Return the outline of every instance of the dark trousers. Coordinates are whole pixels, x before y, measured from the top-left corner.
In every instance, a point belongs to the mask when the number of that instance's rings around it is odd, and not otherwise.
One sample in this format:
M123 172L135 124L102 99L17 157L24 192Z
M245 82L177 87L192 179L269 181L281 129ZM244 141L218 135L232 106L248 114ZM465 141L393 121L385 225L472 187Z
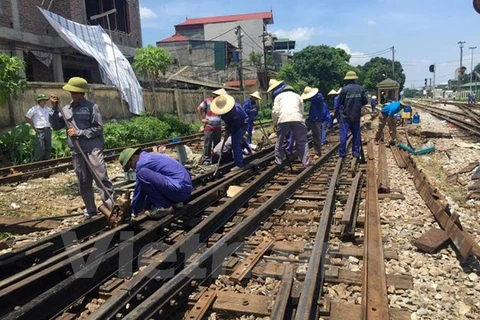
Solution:
M339 153L340 157L345 158L347 153L346 149L348 133L350 131L352 134L352 153L353 157L359 157L361 148L361 141L360 122L339 122L340 134L340 144Z
M52 131L50 127L45 127L47 128L42 128L36 129L35 142L35 151L34 155L35 161L49 160L51 156L52 144Z
M212 159L212 147L213 147L219 143L221 139L221 134L222 134L220 130L216 130L214 131L204 131L204 151L203 160L206 161L206 160L211 161Z
M322 136L323 136L322 131L322 123L317 121L314 121L306 120L307 129L311 130L312 133L313 145L314 150L317 155L321 156Z

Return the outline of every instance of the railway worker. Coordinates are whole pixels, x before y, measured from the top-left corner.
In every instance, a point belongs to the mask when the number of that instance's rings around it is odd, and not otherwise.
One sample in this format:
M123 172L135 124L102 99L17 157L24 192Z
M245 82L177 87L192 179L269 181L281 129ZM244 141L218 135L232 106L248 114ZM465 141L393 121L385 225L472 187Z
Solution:
M322 125L326 117L325 114L325 109L326 105L324 101L323 95L320 93L318 88L313 88L306 86L301 96L302 100L310 102L310 108L308 117L306 120L307 130L309 127L312 133L314 151L315 153L313 159L315 160L321 157L322 135ZM328 112L328 106L327 108L327 114Z
M231 95L220 95L212 101L211 108L213 112L221 117L225 124L226 137L231 136L233 156L235 167L230 170L232 171L237 171L244 167L241 141L247 130L248 117L243 107L238 103L235 100Z
M136 180L132 202L132 217L134 218L148 209L150 218L159 219L173 212L173 205L187 201L190 197L193 189L190 174L178 161L166 155L158 153L150 153L142 151L141 148L127 148L120 153L119 161L125 171L132 169L136 171Z
M371 104L372 109L372 113L375 113L376 111L376 107L378 103L377 98L374 94L371 98L370 104Z
M261 97L258 91L253 92L255 93L250 94L248 99L246 100L245 101L243 106L245 111L248 116L247 133L248 136L247 141L250 145L252 142L252 138L253 126L255 118L258 116L258 109L257 102L261 100Z
M388 123L390 130L390 134L391 138L390 145L394 145L397 143L396 136L396 124L395 115L403 109L408 106L408 103L403 99L400 101L395 101L388 104L383 107L380 111L382 116L375 138L375 143L379 143L383 138L384 134L383 134L385 126Z
M272 110L273 125L278 128L278 137L275 148L275 161L278 165L282 164L284 156L284 151L283 144L288 131L291 130L298 154L304 167L310 166L310 159L308 147L307 130L304 117L304 105L301 96L296 93L293 88L282 81L273 80L267 91L272 93L274 100L274 104Z
M230 135L223 144L223 138L215 147L213 153L214 153L213 160L214 163L218 162L219 158L221 161L220 164L225 164L234 161L232 146L232 140ZM241 146L243 155L249 155L253 153L253 147L248 143L244 137L242 137L241 142ZM220 158L221 154L221 160ZM223 150L222 148L223 145Z
M97 214L97 209L95 205L93 185L92 184L95 175L101 182L96 181L102 201L106 208L112 211L113 205L114 189L108 176L103 153L104 145L103 122L102 115L98 105L85 99L85 93L89 91L88 83L85 79L78 77L73 77L61 88L71 93L72 102L62 108L62 113L56 106L50 120L55 131L66 127L68 144L72 150L73 166L79 182L80 194L86 207L85 217L88 218ZM87 158L88 164L82 155L81 150ZM78 142L79 150L74 140ZM64 115L67 119L62 119Z
M325 101L324 103L323 110L322 133L322 145L324 145L328 144L327 133L328 129L333 127L333 119L328 106Z
M477 94L478 93L474 92L472 94L472 104L476 104L476 98Z
M34 157L35 161L49 160L51 156L52 140L52 134L51 130L50 115L54 112L51 108L47 106L48 97L44 93L39 93L36 98L37 104L29 109L25 116L25 120L32 128L35 132L35 148Z
M197 109L197 114L200 120L204 125L204 144L203 165L210 165L212 162L212 148L220 141L221 137L221 120L220 116L211 111L211 104L215 97L222 95L226 95L227 93L223 88L217 90L213 92L213 96L207 98L201 102Z
M339 153L340 157L345 158L346 156L346 150L348 131L352 132L352 153L353 157L360 157L362 139L361 141L360 123L362 107L368 104L368 100L363 89L356 81L358 78L357 74L353 71L348 71L344 77L345 85L341 90L339 97L339 117L340 139L340 146Z

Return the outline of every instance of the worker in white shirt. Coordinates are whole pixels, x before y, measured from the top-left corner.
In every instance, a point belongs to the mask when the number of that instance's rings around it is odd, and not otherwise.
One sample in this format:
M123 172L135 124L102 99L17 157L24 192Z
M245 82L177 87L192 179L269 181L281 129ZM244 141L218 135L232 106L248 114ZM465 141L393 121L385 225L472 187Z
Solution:
M46 105L49 99L45 94L42 93L37 95L37 105L30 108L26 114L25 119L36 132L35 145L35 150L34 157L35 161L39 161L46 160L50 159L51 155L52 145L52 135L51 126L50 122L49 117L53 112L51 108Z

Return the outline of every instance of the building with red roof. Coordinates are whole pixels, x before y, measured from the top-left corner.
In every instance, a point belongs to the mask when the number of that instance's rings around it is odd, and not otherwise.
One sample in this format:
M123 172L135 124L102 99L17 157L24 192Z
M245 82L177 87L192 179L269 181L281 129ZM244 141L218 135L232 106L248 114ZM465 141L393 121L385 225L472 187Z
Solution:
M239 61L239 36L242 40L242 58L246 62L252 52L264 54L263 37L267 34L267 25L273 24L273 12L264 12L197 18L188 18L184 21L174 26L175 32L172 36L157 42L157 46L164 48L170 52L179 66L190 66L190 71L195 70L195 76L212 78L216 77L222 82L229 80L235 80L239 78L231 78L236 75L234 67L229 70L229 66ZM256 67L244 64L244 78L256 81L257 75ZM221 70L226 70L224 75L212 74Z

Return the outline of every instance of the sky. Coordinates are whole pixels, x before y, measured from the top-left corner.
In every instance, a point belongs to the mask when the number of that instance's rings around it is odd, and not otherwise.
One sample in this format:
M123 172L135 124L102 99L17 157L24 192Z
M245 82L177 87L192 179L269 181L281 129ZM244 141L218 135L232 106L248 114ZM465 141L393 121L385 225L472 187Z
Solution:
M268 31L273 33L278 37L287 37L296 41L296 52L309 45L319 45L323 44L342 48L352 55L350 63L354 65L363 64L371 58L373 53L381 52L381 56L392 59L392 52L388 48L395 47L395 60L400 61L404 68L406 76L406 87L423 87L425 78L434 77L428 70L429 64L437 64L436 83L443 83L454 77L454 70L460 66L460 54L459 41L466 41L463 51L463 64L469 73L473 51L467 48L478 46L473 55L474 66L480 62L480 15L473 8L471 0L320 0L313 1L305 0L286 1L258 0L227 1L223 0L140 0L142 25L143 45L153 44L174 34L174 25L182 22L187 18L194 18L269 11L273 10L274 24L268 26Z

